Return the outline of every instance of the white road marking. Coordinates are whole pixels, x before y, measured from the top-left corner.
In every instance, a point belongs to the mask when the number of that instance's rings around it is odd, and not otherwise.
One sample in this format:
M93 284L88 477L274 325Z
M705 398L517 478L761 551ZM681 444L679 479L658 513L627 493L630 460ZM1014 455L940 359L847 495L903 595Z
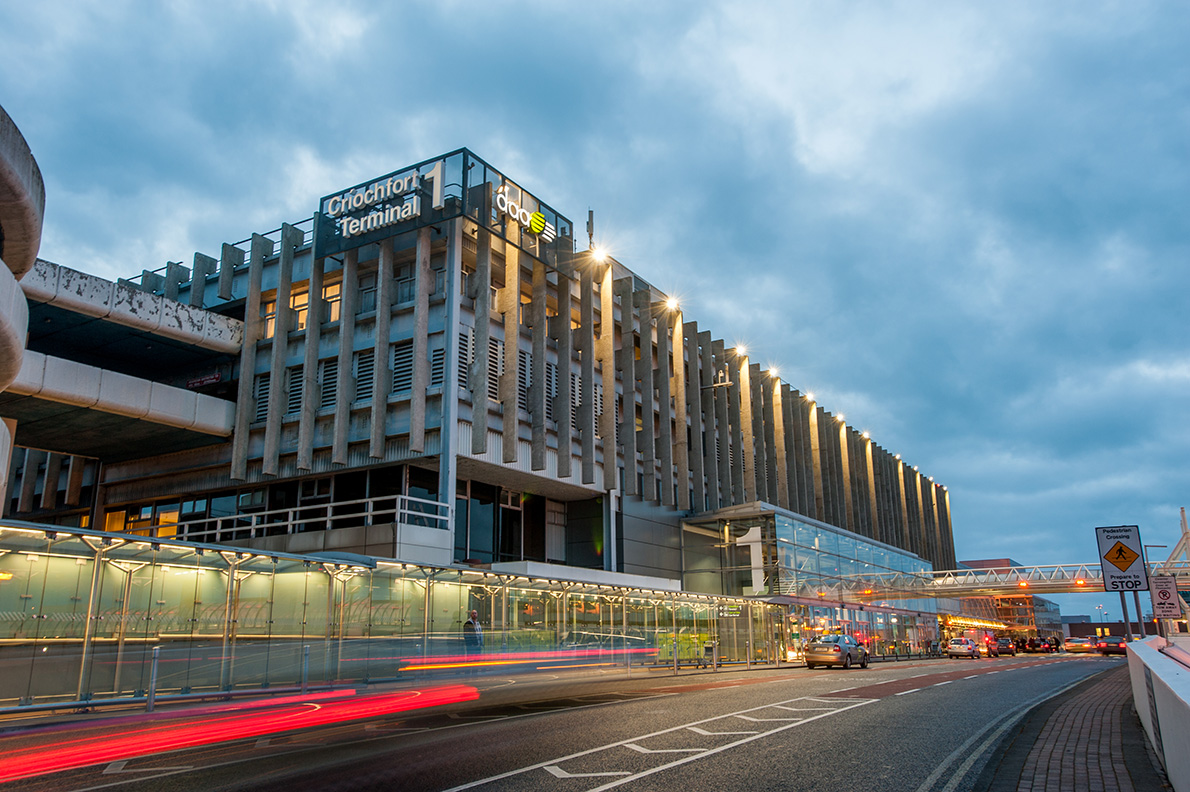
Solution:
M557 777L574 777L560 775L562 763L654 737L683 730L692 730L702 725L770 708L775 704L770 704L731 713L727 713L709 718L581 751L572 754L470 782L451 788L445 792L456 792L481 786L540 769L544 769ZM738 740L705 750L635 774L608 774L622 777L586 792L600 792L661 771L717 754L722 752L789 729L875 702L878 699L849 699L847 704L829 712L823 712L760 732L752 733ZM777 704L792 704L805 699L791 699Z
M941 777L949 773L950 779L940 792L953 792L973 764L1000 739L1003 733L1015 724L1019 719L1034 706L1048 699L1061 694L1086 680L1083 678L1072 681L1058 690L1047 692L1023 703L986 726L963 743L944 759L916 790L916 792L930 792ZM955 771L950 771L950 766L964 756L967 757ZM978 746L975 750L971 750L972 745L990 731L991 733Z
M757 734L760 732L754 731L743 731L713 732L709 731L693 726L692 726L687 728L689 730L705 736L721 736L750 735Z
M120 760L109 763L103 771L103 775L123 773L138 773L191 770L194 766L155 767L124 769L129 760Z
M671 749L650 749L639 746L633 743L628 743L624 746L637 752L647 754L670 753L700 753L706 750L701 748Z
M591 773L573 774L553 765L549 765L543 768L556 777L561 779L570 778L580 778L597 777L620 776L628 775L628 771L618 772L603 772Z
M900 692L894 695L901 696L906 695L917 692L921 690L921 688L915 688L917 689L912 689Z

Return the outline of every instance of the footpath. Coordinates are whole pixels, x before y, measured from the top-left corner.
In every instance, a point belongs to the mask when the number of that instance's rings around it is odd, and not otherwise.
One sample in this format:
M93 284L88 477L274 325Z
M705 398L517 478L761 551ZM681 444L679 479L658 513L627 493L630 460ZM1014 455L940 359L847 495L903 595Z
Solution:
M1172 790L1147 739L1133 706L1130 680L1127 665L1122 666L1096 676L1037 707L1022 720L1014 734L1006 739L1001 759L989 762L976 788L988 792L1157 792Z

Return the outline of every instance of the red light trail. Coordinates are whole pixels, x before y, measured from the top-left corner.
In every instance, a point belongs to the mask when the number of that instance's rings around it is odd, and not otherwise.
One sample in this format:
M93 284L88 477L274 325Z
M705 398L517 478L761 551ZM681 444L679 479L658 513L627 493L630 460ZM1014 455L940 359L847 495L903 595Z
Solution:
M151 755L156 753L208 745L477 699L479 694L473 686L447 685L428 689L356 696L354 690L336 691L247 703L180 713L179 718L215 713L195 721L173 724L149 718L140 727L131 727L116 735L94 735L68 739L0 754L0 783L56 772Z

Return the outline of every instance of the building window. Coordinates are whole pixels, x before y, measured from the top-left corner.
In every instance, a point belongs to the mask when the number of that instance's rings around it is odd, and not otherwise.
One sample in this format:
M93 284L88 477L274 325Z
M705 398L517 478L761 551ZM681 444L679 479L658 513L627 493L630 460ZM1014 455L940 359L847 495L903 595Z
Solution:
M341 298L341 283L337 282L335 283L325 284L323 288L323 299L326 303L326 321L330 323L336 322L340 320Z
M397 304L412 302L416 295L416 281L414 268L411 263L394 265L394 273Z
M276 300L268 300L261 303L261 314L263 321L263 333L262 338L268 339L273 337L275 332L276 312Z
M469 327L464 327L459 334L458 361L458 386L461 397L466 398L468 394L469 369L473 359L472 343L474 330Z
M268 404L271 379L270 373L264 373L257 376L255 386L255 401L254 422L260 422L266 420L268 413Z
M504 372L504 343L502 339L489 337L489 345L487 366L488 372L488 382L487 387L489 400L499 401L499 380Z
M308 319L309 297L308 289L303 291L292 293L290 299L290 305L295 317L295 329L300 331L306 329Z
M430 354L430 388L443 387L445 380L445 349L433 349Z
M357 313L366 313L376 310L377 282L377 276L375 272L361 274L359 277L359 304Z
M303 365L299 365L288 368L287 373L287 405L286 414L292 414L299 413L301 409L304 386Z
M325 410L334 408L337 397L338 373L338 358L330 358L319 362L319 378L320 386L319 409Z
M374 350L369 349L356 352L354 357L356 386L355 401L366 401L372 398L374 375L374 365L375 359Z
M412 341L404 341L393 346L393 369L392 392L397 393L408 392L412 390L413 382L413 346Z

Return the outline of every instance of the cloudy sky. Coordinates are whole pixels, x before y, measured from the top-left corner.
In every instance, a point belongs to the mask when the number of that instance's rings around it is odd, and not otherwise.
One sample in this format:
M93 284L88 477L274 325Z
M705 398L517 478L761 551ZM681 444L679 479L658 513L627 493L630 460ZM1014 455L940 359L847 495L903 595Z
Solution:
M1190 505L1190 87L1190 9L1182 2L1027 3L605 2L581 5L553 2L62 2L0 3L0 102L20 127L41 167L48 194L42 258L108 277L128 277L310 216L320 196L455 148L467 146L573 220L581 231L588 207L596 212L597 240L650 282L682 298L686 315L721 338L748 343L754 361L778 366L786 380L950 489L958 558L1011 557L1025 564L1096 561L1095 525L1139 524L1145 543L1176 543L1180 506ZM1119 611L1116 595L1062 598L1064 612Z

